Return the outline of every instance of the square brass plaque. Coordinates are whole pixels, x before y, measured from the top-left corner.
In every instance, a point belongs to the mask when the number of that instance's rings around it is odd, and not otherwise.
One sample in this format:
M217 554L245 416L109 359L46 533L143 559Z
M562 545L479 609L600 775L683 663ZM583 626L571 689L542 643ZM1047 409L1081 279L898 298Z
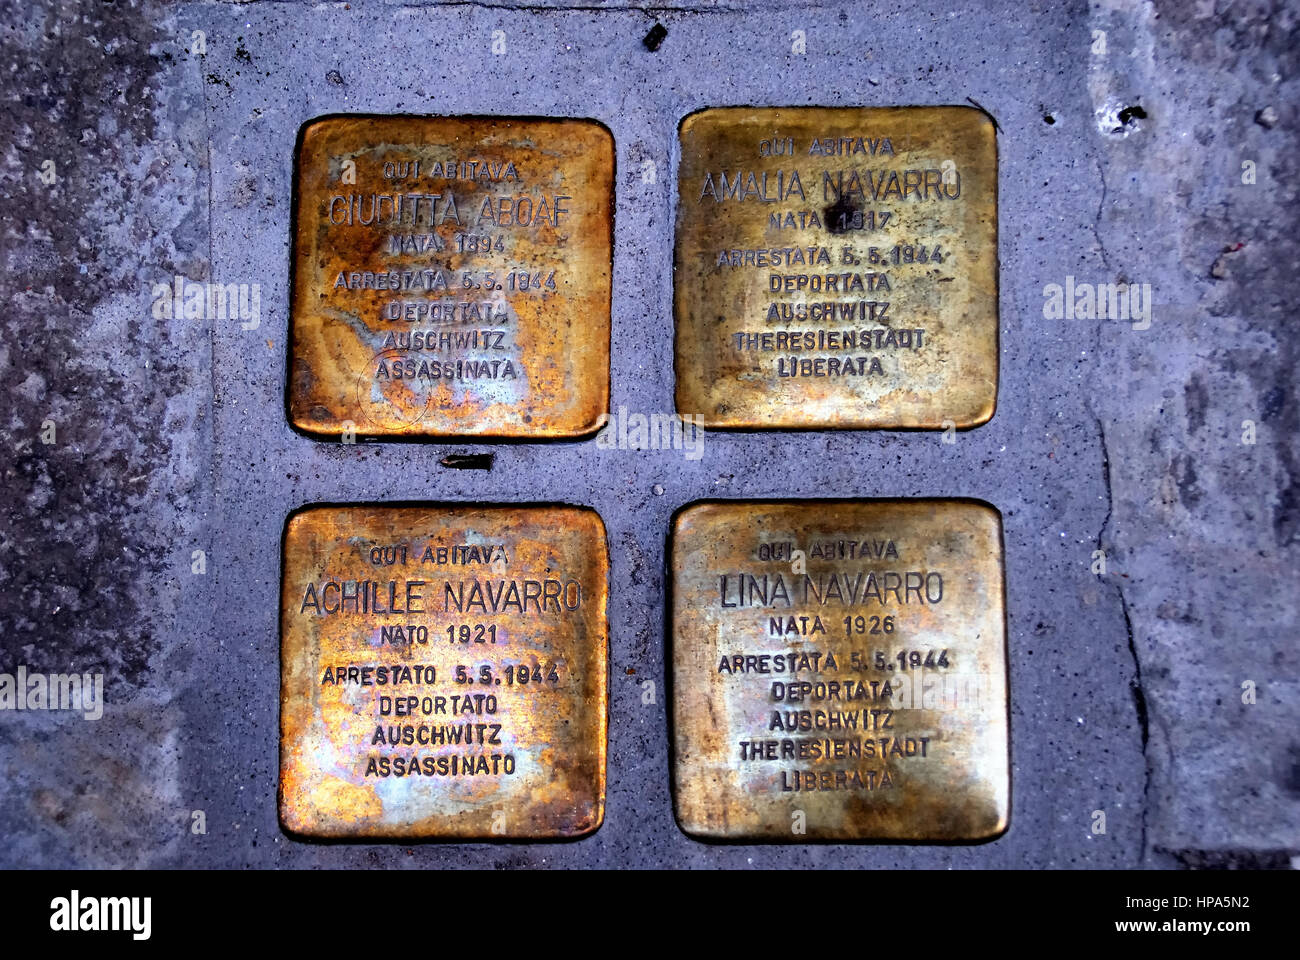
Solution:
M706 427L740 428L959 428L983 424L994 414L998 376L997 171L994 126L983 112L965 106L901 108L717 108L694 113L682 121L675 262L676 400L678 413L702 416Z
M681 510L672 531L672 668L675 760L674 793L677 820L686 833L705 839L959 841L989 840L1005 830L1009 808L1009 758L1001 517L993 507L971 501L910 501L705 502Z
M303 129L297 163L288 411L294 427L320 436L557 438L585 435L597 429L608 406L614 153L611 133L595 121L503 118L336 116L313 121Z
M285 536L282 592L281 823L291 832L313 837L392 838L562 838L593 832L603 819L607 725L607 548L603 523L592 509L562 506L498 507L430 506L310 506L289 517Z

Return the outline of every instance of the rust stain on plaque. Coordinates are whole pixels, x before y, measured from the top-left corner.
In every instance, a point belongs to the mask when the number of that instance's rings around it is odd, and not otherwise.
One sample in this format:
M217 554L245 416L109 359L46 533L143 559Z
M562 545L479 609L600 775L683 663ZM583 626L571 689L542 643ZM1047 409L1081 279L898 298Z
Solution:
M603 523L592 509L562 506L500 507L432 506L310 506L290 516L285 534L282 591L282 661L280 821L291 832L313 837L518 839L575 837L597 830L603 819L607 730L607 548Z
M674 700L674 800L678 822L687 833L704 839L958 841L990 840L1005 831L1009 814L1009 763L1005 620L1000 514L976 501L904 501L704 502L681 510L672 530L672 660Z
M612 135L596 121L517 118L336 116L306 124L299 145L295 199L294 272L288 395L289 420L299 429L322 436L559 438L591 434L608 408L614 153Z
M904 108L716 108L695 113L682 121L674 284L676 399L678 413L701 415L706 426L729 428L939 428L979 426L994 414L998 376L996 145L993 123L982 112L970 107L912 107Z

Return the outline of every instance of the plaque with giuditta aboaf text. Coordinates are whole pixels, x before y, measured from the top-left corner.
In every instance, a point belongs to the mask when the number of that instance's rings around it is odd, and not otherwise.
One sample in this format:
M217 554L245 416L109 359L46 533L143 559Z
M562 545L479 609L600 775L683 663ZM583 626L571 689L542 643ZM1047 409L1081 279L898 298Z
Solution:
M591 120L514 118L334 116L304 126L297 156L288 410L292 424L319 436L556 438L580 436L597 430L608 407L614 145L608 129Z
M996 146L994 124L984 112L963 106L900 108L717 108L691 114L681 124L674 284L676 400L678 413L699 415L707 426L727 428L961 428L985 423L994 412L998 377Z
M693 504L677 514L672 533L672 682L674 705L674 794L677 819L685 832L703 839L941 841L987 841L1005 831L1009 813L1009 759L1004 588L1000 514L987 504L963 501L727 502Z
M280 818L287 831L311 837L514 839L576 837L596 830L603 820L607 721L607 550L603 523L593 510L566 506L486 507L432 506L316 506L291 515L285 533L281 612L282 664Z

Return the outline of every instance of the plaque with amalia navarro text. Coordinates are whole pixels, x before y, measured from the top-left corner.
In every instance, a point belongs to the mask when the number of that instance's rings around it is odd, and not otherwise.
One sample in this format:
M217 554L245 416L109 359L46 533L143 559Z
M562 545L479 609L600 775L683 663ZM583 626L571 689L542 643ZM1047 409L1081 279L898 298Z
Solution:
M681 123L674 283L676 402L678 412L716 428L965 428L985 423L994 412L998 378L997 162L994 125L985 113L968 107L911 107L903 108L714 108L690 115Z

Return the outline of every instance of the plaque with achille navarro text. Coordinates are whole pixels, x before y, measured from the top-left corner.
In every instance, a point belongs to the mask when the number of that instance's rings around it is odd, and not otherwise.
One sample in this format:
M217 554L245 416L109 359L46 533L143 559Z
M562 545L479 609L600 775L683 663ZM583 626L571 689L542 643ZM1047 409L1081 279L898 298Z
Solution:
M280 818L287 831L311 837L512 839L576 837L596 830L603 819L607 722L607 551L604 527L595 511L574 506L315 506L292 514L285 533L281 615L282 659Z

